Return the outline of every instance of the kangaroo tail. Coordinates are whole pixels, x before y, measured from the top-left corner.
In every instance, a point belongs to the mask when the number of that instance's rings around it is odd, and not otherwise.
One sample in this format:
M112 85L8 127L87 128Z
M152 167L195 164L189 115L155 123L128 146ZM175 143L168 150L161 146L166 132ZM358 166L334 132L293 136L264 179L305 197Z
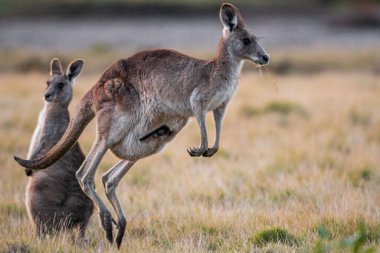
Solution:
M82 99L77 107L73 117L70 121L69 125L65 133L60 140L49 152L42 156L34 160L25 160L18 157L14 155L14 159L22 166L26 168L39 170L47 167L53 164L67 152L77 141L79 137L85 128L89 123L95 116L95 113L93 109L93 101L92 90L90 90Z

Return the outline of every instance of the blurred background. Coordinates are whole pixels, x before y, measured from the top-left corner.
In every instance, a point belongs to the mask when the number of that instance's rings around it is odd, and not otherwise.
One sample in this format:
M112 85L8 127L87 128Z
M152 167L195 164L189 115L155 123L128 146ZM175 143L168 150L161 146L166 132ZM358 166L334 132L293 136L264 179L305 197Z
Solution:
M121 252L362 252L376 252L380 246L380 14L380 2L367 0L252 0L232 1L240 10L249 29L260 38L260 43L271 55L270 66L260 69L250 62L244 65L239 87L229 106L223 125L220 151L211 159L189 157L185 149L199 145L200 140L199 128L194 120L159 154L139 161L120 183L118 192L128 220L127 233ZM202 59L212 59L223 30L218 13L222 1L210 0L155 1L149 0L72 0L66 1L44 0L0 0L0 252L115 252L115 248L109 246L94 214L88 230L88 245L83 247L73 243L72 234L60 235L51 240L36 240L25 209L25 190L28 179L13 159L14 154L25 157L41 109L51 57L60 57L65 69L67 64L77 58L85 59L85 66L74 87L75 94L70 107L71 112L79 100L109 66L118 59L128 57L140 50L156 48L171 48ZM102 174L119 160L108 153L102 161L96 175L97 192L106 200L100 179ZM95 123L94 119L78 140L86 155L95 139ZM207 117L209 144L213 143L215 131L212 114Z
M222 1L210 0L182 1L168 0L164 1L136 0L127 1L117 0L104 1L98 0L91 1L85 0L58 1L40 0L34 1L12 0L0 0L0 71L10 70L15 71L44 70L48 61L54 54L66 59L74 55L89 57L89 63L86 69L101 70L113 59L127 56L136 51L151 48L170 48L190 53L213 55L222 29L217 13ZM244 0L234 2L240 9L249 28L261 39L261 43L269 52L279 54L273 57L271 69L276 72L299 71L318 71L325 68L337 68L341 65L350 65L344 67L380 69L379 64L374 58L373 52L367 53L372 49L377 53L376 47L380 44L380 3L375 0L299 0L291 1L269 0ZM312 51L319 55L325 51L319 62L310 63L307 58L294 60L298 54ZM348 51L353 53L342 60L342 51Z

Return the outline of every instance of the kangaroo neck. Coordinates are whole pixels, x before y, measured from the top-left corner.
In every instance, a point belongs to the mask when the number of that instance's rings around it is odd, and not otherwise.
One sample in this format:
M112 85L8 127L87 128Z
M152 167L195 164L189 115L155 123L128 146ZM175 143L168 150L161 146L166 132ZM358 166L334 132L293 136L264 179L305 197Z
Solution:
M227 42L228 38L226 38L222 37L219 42L217 51L216 56L214 59L215 66L214 70L217 74L215 76L225 80L229 82L234 81L236 82L231 82L237 85L238 78L239 76L243 61L241 59L237 59L232 53L228 46Z

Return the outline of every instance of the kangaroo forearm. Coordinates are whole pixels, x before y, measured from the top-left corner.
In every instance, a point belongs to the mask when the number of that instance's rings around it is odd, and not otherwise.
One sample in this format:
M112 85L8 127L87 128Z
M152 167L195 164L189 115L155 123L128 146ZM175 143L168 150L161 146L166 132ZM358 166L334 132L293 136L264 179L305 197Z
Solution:
M221 128L223 119L226 109L226 104L223 104L222 106L214 110L214 117L216 132L216 137L215 142L213 146L213 148L218 149L219 147L220 136L221 132Z
M40 141L41 132L41 128L37 126L37 127L34 133L33 134L32 139L30 143L29 149L28 150L27 159L31 159L33 155L33 154L37 153L35 151Z
M208 142L207 131L205 121L205 116L206 115L202 114L197 119L200 128L201 136L201 143L200 147L203 149L207 149L208 147Z

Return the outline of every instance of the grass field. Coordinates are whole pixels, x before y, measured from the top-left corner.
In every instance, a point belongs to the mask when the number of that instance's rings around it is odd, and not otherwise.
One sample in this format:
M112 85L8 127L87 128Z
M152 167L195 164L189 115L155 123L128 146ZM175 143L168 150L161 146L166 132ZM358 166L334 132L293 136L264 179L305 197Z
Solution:
M255 72L243 72L238 90L231 103L223 125L221 144L221 150L212 158L190 158L185 149L199 144L200 136L197 124L193 120L164 151L157 155L138 162L119 185L118 192L128 220L126 236L120 252L362 252L380 247L380 77L371 71L360 70L354 71L336 70L310 74L291 74L269 78L265 71L263 79ZM1 165L0 176L0 252L116 252L116 245L110 246L98 224L97 213L93 215L87 234L88 242L79 244L74 242L75 233L67 233L44 240L35 239L24 205L24 196L27 179L23 171L13 160L13 154L25 156L38 114L43 105L42 96L47 76L39 73L19 74L8 74L0 75L0 161ZM97 79L98 75L83 75L77 81L72 109L83 94ZM101 174L118 160L108 153L97 173L97 191L106 200L100 181ZM87 154L95 135L95 126L92 122L79 141ZM209 143L214 141L214 126L210 114L208 120ZM278 94L272 82L277 79Z

